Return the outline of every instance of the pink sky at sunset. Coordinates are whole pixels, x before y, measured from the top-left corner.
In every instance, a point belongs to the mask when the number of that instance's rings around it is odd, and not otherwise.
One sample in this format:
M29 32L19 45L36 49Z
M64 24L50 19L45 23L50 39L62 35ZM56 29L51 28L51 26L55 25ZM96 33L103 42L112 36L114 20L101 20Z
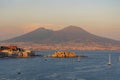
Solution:
M24 25L19 27L0 27L0 33L1 31L0 36L2 41L3 40L11 38L22 35L26 33L30 32L38 28L42 28L43 27L47 29L56 30L62 29L64 26L60 25L48 24L26 24L28 25Z
M20 27L10 27L12 28L9 27L5 28L7 27L3 27L1 28L0 26L0 30L1 34L0 32L1 40L3 40L11 38L22 35L26 33L30 32L38 28L43 27L47 29L55 30L59 30L64 28L65 27L70 26L68 25L62 25L48 24L28 24L30 25L26 24L28 25L24 25ZM82 26L74 25L80 27L93 34L101 36L110 38L118 40L120 40L120 36L119 38L120 32L119 33L120 28L118 27L96 27L92 26L94 27L86 26L84 26L80 25Z
M70 25L78 26L84 29L93 34L105 37L111 38L116 40L120 40L120 0L34 0L36 1L30 0L0 0L0 40L3 40L21 35L34 30L40 27L44 27L48 29L51 29L56 30L61 29Z

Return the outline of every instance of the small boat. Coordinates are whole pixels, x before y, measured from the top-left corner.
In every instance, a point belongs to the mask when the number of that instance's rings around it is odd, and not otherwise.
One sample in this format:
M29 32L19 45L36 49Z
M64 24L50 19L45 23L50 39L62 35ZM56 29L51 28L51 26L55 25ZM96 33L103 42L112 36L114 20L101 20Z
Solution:
M43 59L46 61L47 61L47 58Z
M120 61L120 55L119 57L119 63Z
M22 72L17 72L18 75L22 74L20 73Z
M80 57L78 57L78 61L76 62L80 62Z
M112 65L111 60L111 54L108 55L109 57L108 65Z

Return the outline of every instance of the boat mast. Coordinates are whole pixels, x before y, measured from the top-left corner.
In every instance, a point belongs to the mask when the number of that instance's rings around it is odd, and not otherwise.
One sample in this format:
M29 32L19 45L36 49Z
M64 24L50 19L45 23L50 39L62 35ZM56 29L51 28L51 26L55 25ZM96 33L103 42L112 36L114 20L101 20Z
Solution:
M109 60L108 65L109 65L113 64L111 62L111 54L109 54Z
M80 62L80 55L78 58L78 62Z
M120 61L120 55L119 57L119 63Z

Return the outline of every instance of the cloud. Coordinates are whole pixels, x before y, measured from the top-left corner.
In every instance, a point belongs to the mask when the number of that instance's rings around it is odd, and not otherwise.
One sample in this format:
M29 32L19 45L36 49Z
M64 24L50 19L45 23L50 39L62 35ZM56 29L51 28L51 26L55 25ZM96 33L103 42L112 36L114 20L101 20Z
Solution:
M58 30L63 28L65 26L61 25L49 24L28 24L30 25L25 25L23 26L23 30L27 32L34 30L38 28L43 27L47 29Z
M38 28L43 27L47 29L58 30L63 28L67 26L66 25L62 25L50 24L26 24L28 25L16 26L17 27L10 26L12 27L8 26L10 27L3 26L5 27L0 27L0 40L3 40L11 38L22 35L26 33L30 32ZM93 33L93 34L101 36L110 38L118 40L120 40L120 36L119 38L120 32L119 33L120 27L98 27L84 26L86 27L81 27L91 33Z
M23 33L22 28L18 27L9 27L3 26L5 27L0 27L0 40L3 40L8 39L13 37L18 36Z
M11 38L22 35L26 33L30 32L38 28L43 27L47 29L57 30L62 28L65 27L61 25L47 24L27 24L29 25L24 25L15 27L11 26L12 27L8 26L10 27L3 26L5 27L0 27L0 40L3 40Z

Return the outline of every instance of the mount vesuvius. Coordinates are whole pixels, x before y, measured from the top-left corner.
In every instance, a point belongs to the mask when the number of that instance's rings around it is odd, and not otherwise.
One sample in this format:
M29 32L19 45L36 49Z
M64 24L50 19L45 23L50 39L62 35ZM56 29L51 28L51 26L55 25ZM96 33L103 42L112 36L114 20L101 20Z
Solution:
M69 26L65 28L60 30L55 31L43 28L39 28L33 31L23 35L7 40L3 41L6 42L25 42L23 43L28 42L26 43L30 42L28 43L46 44L53 45L58 44L62 44L66 45L70 44L77 46L75 45L80 46L78 45L87 46L97 46L95 45L100 46L106 47L110 46L108 47L112 46L110 47L116 46L120 46L120 41L110 39L103 37L98 36L90 33L86 31L79 27L73 26Z

